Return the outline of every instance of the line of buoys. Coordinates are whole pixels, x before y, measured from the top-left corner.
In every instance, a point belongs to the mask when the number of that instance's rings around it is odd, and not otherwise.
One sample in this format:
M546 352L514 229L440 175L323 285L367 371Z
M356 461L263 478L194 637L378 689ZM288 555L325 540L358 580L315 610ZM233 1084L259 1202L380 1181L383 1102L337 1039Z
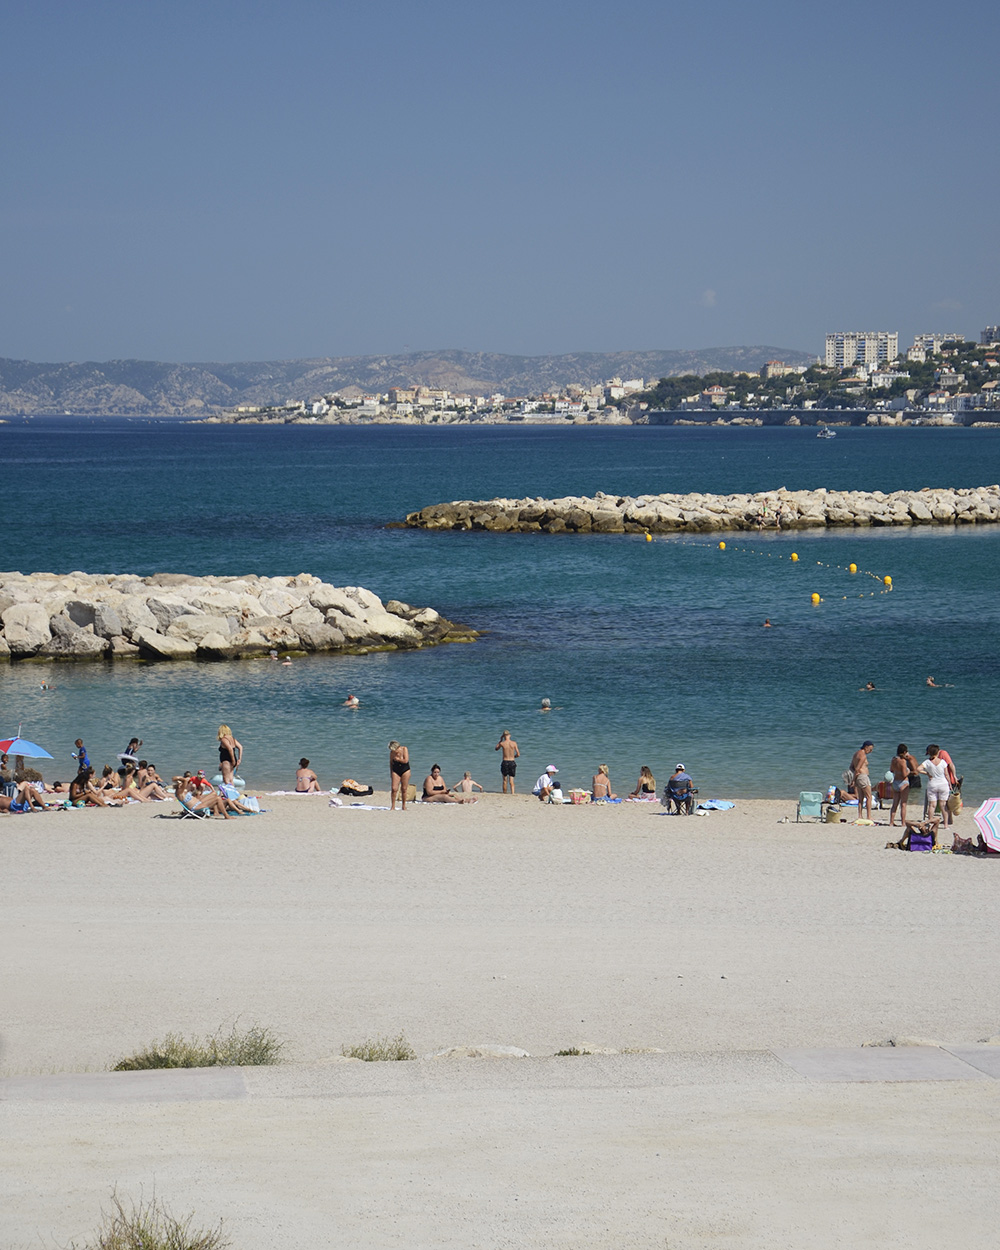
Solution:
M820 568L842 570L854 576L859 572L881 584L880 590L860 593L858 597L863 598L891 592L894 586L891 575L880 575L869 570L859 570L857 564L852 562L845 566L817 560L815 565ZM781 553L740 546L728 547L726 541L720 540L716 546L719 551L731 550L735 552L760 556L782 560L787 558L791 563L799 563L799 554L793 551L787 557ZM664 535L657 539L678 545L706 548L708 543L682 539ZM824 601L816 591L811 594L811 602L815 605ZM644 536L647 542L654 542L652 533L646 532ZM848 596L843 594L842 599L846 600Z

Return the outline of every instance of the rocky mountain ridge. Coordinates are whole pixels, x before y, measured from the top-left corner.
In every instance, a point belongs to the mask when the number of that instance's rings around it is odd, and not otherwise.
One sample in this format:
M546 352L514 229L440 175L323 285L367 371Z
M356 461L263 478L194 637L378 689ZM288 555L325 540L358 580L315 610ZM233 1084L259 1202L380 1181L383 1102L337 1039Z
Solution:
M455 350L415 352L406 354L261 362L211 363L174 363L132 360L97 362L40 363L0 358L0 415L205 416L239 405L265 406L310 399L352 386L381 393L393 386L425 385L458 393L524 395L559 389L570 384L593 385L612 377L651 379L716 370L756 370L769 359L780 359L790 364L808 363L816 358L800 351L770 346L734 346L686 351L590 352L531 357Z

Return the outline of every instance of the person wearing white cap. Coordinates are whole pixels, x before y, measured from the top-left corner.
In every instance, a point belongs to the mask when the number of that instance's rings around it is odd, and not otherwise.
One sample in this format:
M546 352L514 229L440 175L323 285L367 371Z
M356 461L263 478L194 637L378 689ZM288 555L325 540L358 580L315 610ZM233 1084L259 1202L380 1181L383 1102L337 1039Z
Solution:
M532 793L542 801L547 801L553 788L553 779L555 774L559 771L554 765L550 764L536 782L533 788Z
M694 807L693 792L693 779L686 770L683 763L678 763L665 788L662 802L669 812L671 805L675 807L677 814L684 812L690 814Z

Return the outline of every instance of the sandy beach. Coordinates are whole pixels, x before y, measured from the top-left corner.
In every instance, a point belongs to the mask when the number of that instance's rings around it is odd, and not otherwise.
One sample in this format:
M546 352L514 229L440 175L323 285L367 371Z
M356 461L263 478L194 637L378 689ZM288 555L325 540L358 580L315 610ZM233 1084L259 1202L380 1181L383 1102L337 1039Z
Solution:
M887 826L793 824L795 801L753 801L701 818L666 817L658 804L555 808L490 793L474 806L413 806L406 812L330 809L324 796L268 798L266 815L227 822L177 821L174 803L2 819L3 1103L13 1201L4 1220L6 1244L85 1235L112 1187L150 1192L207 1222L223 1217L236 1246L790 1245L939 1245L940 1218L960 1220L966 1245L985 1246L997 1209L979 1168L996 1162L997 1083L989 1078L885 1084L807 1082L773 1055L784 1048L855 1048L894 1037L962 1046L1000 1034L991 944L999 866L995 861L886 851ZM269 1026L287 1040L286 1065L248 1073L238 1099L160 1093L136 1102L58 1092L53 1074L100 1073L122 1055L169 1032L203 1035L236 1020ZM413 1064L336 1063L342 1045L402 1030L421 1058ZM425 1059L448 1047L486 1044L523 1048L531 1059ZM564 1049L659 1052L552 1057Z

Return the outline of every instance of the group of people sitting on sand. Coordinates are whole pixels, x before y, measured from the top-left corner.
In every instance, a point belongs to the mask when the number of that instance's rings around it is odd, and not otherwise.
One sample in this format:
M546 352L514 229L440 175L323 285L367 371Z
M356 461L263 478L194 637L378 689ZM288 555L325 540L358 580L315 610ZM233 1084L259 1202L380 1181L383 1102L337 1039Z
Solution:
M259 801L252 796L245 796L241 801L235 788L224 783L220 784L217 789L207 780L203 771L193 774L187 770L184 774L173 777L174 795L186 812L196 815L214 815L229 819L234 815L253 815L259 812Z
M570 792L571 797L567 798L557 778L558 768L550 764L535 783L532 792L542 802L557 804L580 802L616 803L623 801L613 792L608 764L600 764L593 777L590 791L576 790ZM679 763L666 784L661 802L669 810L687 814L694 810L694 797L697 793L690 775L683 764ZM634 790L627 797L625 801L638 802L657 801L657 783L648 765L643 764Z
M153 764L143 760L136 764L128 763L121 772L105 765L100 780L96 779L94 768L89 763L82 765L69 783L58 781L47 787L40 781L27 780L17 773L5 787L8 793L0 796L0 810L16 813L60 807L119 807L131 802L144 802L167 799L169 795Z

